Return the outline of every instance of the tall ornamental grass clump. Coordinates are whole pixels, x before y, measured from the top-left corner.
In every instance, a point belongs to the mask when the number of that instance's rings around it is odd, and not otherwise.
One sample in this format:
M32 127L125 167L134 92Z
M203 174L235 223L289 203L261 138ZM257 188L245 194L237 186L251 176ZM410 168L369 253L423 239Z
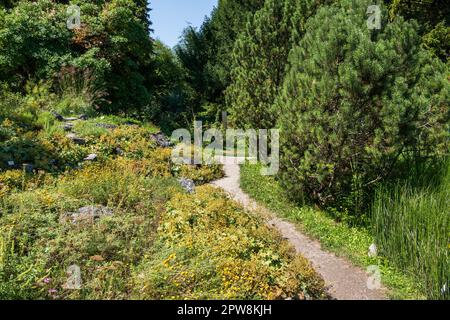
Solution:
M408 181L391 185L384 185L378 189L373 206L373 225L375 237L382 254L386 256L399 267L414 274L420 282L424 292L430 299L450 299L449 282L450 262L449 258L450 214L449 210L450 188L450 161L446 161L446 167L431 173L431 177L427 177L426 172L421 174L412 172ZM439 176L437 173L441 173L441 180ZM427 187L424 180L428 181Z

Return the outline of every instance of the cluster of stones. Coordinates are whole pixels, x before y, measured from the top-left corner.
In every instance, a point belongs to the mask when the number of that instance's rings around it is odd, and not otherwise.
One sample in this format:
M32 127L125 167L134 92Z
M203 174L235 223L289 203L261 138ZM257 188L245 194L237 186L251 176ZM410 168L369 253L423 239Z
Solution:
M59 114L55 112L53 112L55 119L64 123L62 127L68 134L65 136L69 139L74 143L80 145L86 145L86 140L77 136L76 134L72 132L74 125L73 121L84 121L88 120L87 115L81 115L78 117L72 117L66 118ZM112 124L102 123L97 123L96 126L102 128L112 130L117 128L117 126ZM98 155L94 153L89 155L83 160L91 162L97 160ZM116 154L123 155L123 150L119 147L115 149Z

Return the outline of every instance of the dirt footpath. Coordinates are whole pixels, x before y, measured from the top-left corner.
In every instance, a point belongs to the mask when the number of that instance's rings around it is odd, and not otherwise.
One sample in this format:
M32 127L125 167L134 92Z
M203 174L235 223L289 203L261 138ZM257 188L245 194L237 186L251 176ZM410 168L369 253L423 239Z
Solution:
M312 262L317 272L323 277L329 289L329 294L334 298L340 300L382 300L386 299L386 290L382 288L378 290L370 290L367 285L370 276L363 270L353 265L344 259L336 256L332 253L322 250L319 242L311 239L298 230L295 225L277 217L265 209L261 207L245 193L240 189L240 168L238 162L235 158L226 158L224 162L224 168L226 175L223 179L213 182L214 185L223 189L234 199L239 202L249 210L263 210L271 217L267 223L279 230L283 236L294 246L297 252Z

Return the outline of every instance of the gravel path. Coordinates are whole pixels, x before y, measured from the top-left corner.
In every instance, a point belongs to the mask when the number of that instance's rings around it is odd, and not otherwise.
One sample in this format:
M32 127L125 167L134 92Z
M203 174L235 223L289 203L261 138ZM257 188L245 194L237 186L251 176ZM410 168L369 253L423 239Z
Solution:
M264 211L270 217L268 223L280 231L283 236L294 246L297 252L312 262L317 272L323 277L329 289L329 293L334 299L343 300L382 300L386 299L386 290L383 288L379 290L369 290L367 286L368 276L363 270L353 265L349 262L328 252L321 249L320 243L307 237L298 230L295 225L277 217L264 208L261 207L245 193L240 189L240 169L238 162L243 159L227 158L223 162L226 175L223 179L213 182L214 185L223 189L233 198L249 210L255 211L256 209Z

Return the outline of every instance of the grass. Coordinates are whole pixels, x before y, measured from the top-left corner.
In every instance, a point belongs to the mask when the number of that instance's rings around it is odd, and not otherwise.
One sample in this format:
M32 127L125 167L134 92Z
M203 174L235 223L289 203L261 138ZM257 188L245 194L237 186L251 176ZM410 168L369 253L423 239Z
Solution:
M256 200L279 215L297 224L299 228L309 235L319 240L324 247L338 255L348 259L357 265L365 268L376 264L380 269L383 284L390 289L389 296L393 299L424 299L420 286L414 277L406 275L385 258L381 257L368 257L369 246L375 241L369 230L350 226L344 223L338 223L325 212L317 208L306 206L298 206L290 201L284 191L274 178L260 175L260 165L254 165L246 164L241 167L241 187Z
M444 162L444 166L433 169L431 177L423 169L421 176L413 169L407 180L380 187L377 192L373 206L373 227L377 242L383 255L387 256L393 263L406 272L413 273L421 283L422 291L431 299L450 299L449 282L450 261L449 256L450 246L449 242L450 230L449 204L450 194L450 161Z

